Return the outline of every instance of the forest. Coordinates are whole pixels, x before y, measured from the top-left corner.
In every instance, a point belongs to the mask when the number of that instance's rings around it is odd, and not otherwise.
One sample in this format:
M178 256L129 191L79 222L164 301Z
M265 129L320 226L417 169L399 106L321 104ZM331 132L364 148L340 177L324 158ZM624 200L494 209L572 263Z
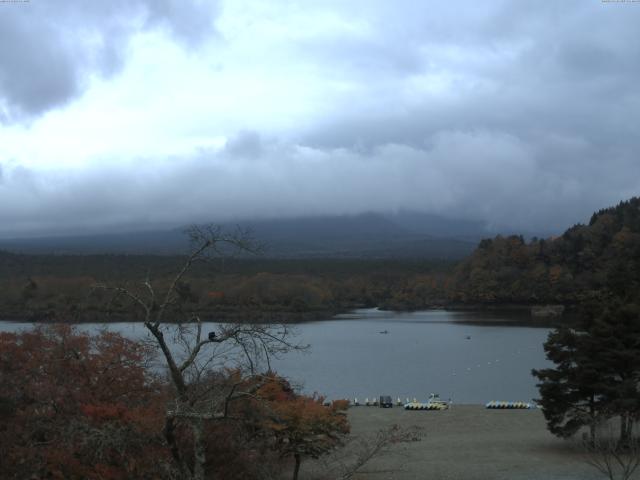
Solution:
M227 319L253 321L300 321L323 318L357 307L377 307L385 309L407 310L437 307L471 307L483 308L556 304L573 309L581 302L611 292L617 296L632 300L637 297L640 268L640 199L633 198L618 205L594 213L587 225L577 224L555 238L525 240L522 236L501 236L482 240L472 254L459 262L437 259L277 259L260 257L215 259L196 265L179 286L181 307L210 319ZM52 320L77 322L128 318L126 307L117 303L106 306L104 296L93 288L96 283L133 284L146 277L165 284L183 258L177 256L141 255L31 255L0 252L0 316L7 319Z
M573 307L584 301L596 299L603 295L613 294L627 302L638 300L640 276L640 198L633 198L618 205L595 212L587 225L576 224L557 237L546 239L533 239L528 243L520 236L498 237L481 241L474 253L456 266L447 288L447 299L453 303L500 304L508 303L529 305L552 303Z
M196 265L179 286L182 307L206 318L255 321L300 321L328 317L336 313L359 307L386 306L404 308L423 308L444 302L443 285L453 263L440 260L409 260L307 259L273 259L255 258L215 259ZM68 256L14 254L5 252L0 254L0 317L7 319L56 320L77 322L128 318L130 314L123 305L112 304L107 308L104 295L94 289L95 283L134 284L148 276L160 284L166 284L183 258L175 256L133 255L112 255Z

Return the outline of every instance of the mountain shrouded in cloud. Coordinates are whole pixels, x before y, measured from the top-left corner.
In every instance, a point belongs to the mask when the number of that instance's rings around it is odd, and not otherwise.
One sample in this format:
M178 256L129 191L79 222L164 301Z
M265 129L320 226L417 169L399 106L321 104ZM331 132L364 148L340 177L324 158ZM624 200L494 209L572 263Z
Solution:
M131 226L179 225L189 222L413 210L483 222L498 228L552 231L588 218L591 210L637 194L640 189L640 117L640 30L640 4L570 0L565 2L442 2L323 1L317 2L235 1L205 2L149 1L31 2L0 4L0 220L4 236L121 229Z

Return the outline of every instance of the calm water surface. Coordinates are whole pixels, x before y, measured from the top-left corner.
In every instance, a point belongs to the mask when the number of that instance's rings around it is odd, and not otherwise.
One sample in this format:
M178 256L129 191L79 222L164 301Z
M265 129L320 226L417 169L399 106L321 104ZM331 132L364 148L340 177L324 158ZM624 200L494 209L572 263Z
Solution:
M430 311L397 313L366 309L335 317L331 320L301 324L296 327L297 342L311 345L309 352L289 354L272 362L273 368L309 393L317 391L333 399L358 397L359 401L381 395L424 400L432 391L457 403L484 403L490 400L530 400L536 397L535 379L531 375L531 369L547 366L542 346L550 329L514 325L504 320L517 320L505 315L493 316L471 312ZM132 338L146 338L146 331L141 324L119 323L107 326ZM30 328L32 324L0 322L0 330L16 330ZM102 328L102 324L83 324L81 328L91 330ZM215 323L206 327L215 330Z

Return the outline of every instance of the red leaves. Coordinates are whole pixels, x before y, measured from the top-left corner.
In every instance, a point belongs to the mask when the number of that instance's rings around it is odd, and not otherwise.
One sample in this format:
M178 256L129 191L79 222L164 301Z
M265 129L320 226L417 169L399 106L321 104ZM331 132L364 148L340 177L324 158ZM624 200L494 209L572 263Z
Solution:
M65 324L17 334L0 333L0 403L6 407L1 410L3 425L0 429L0 472L22 478L49 476L53 478L127 478L143 476L159 478L160 465L167 454L153 445L160 445L164 411L164 387L146 373L145 362L148 352L143 346L112 333L105 333L95 336L79 333Z
M84 415L93 420L99 422L103 421L126 420L129 412L127 408L123 405L103 404L92 404L88 405L82 405L81 410Z
M0 478L102 479L139 478L157 479L170 477L176 468L163 433L168 395L168 386L149 374L145 366L151 352L144 346L112 333L90 336L63 325L16 334L0 333ZM274 374L244 378L239 370L212 373L212 384L200 383L194 393L228 392L229 418L207 421L206 428L208 458L206 469L224 478L260 478L266 464L276 465L274 458L292 456L319 456L335 447L349 430L344 410L346 402L337 402L326 408L321 397L297 395L286 380ZM193 440L186 421L177 420L174 434L187 459L193 455Z

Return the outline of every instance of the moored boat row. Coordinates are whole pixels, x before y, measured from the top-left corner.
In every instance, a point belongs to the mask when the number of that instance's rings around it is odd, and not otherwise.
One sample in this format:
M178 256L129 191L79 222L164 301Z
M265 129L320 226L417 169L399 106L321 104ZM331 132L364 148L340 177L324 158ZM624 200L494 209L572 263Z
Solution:
M516 402L508 401L497 401L493 400L484 405L488 409L530 409L535 407L535 405L531 403L527 402L515 401Z
M447 410L449 407L449 403L441 401L437 401L435 402L427 402L423 403L419 402L411 402L404 405L404 410Z

